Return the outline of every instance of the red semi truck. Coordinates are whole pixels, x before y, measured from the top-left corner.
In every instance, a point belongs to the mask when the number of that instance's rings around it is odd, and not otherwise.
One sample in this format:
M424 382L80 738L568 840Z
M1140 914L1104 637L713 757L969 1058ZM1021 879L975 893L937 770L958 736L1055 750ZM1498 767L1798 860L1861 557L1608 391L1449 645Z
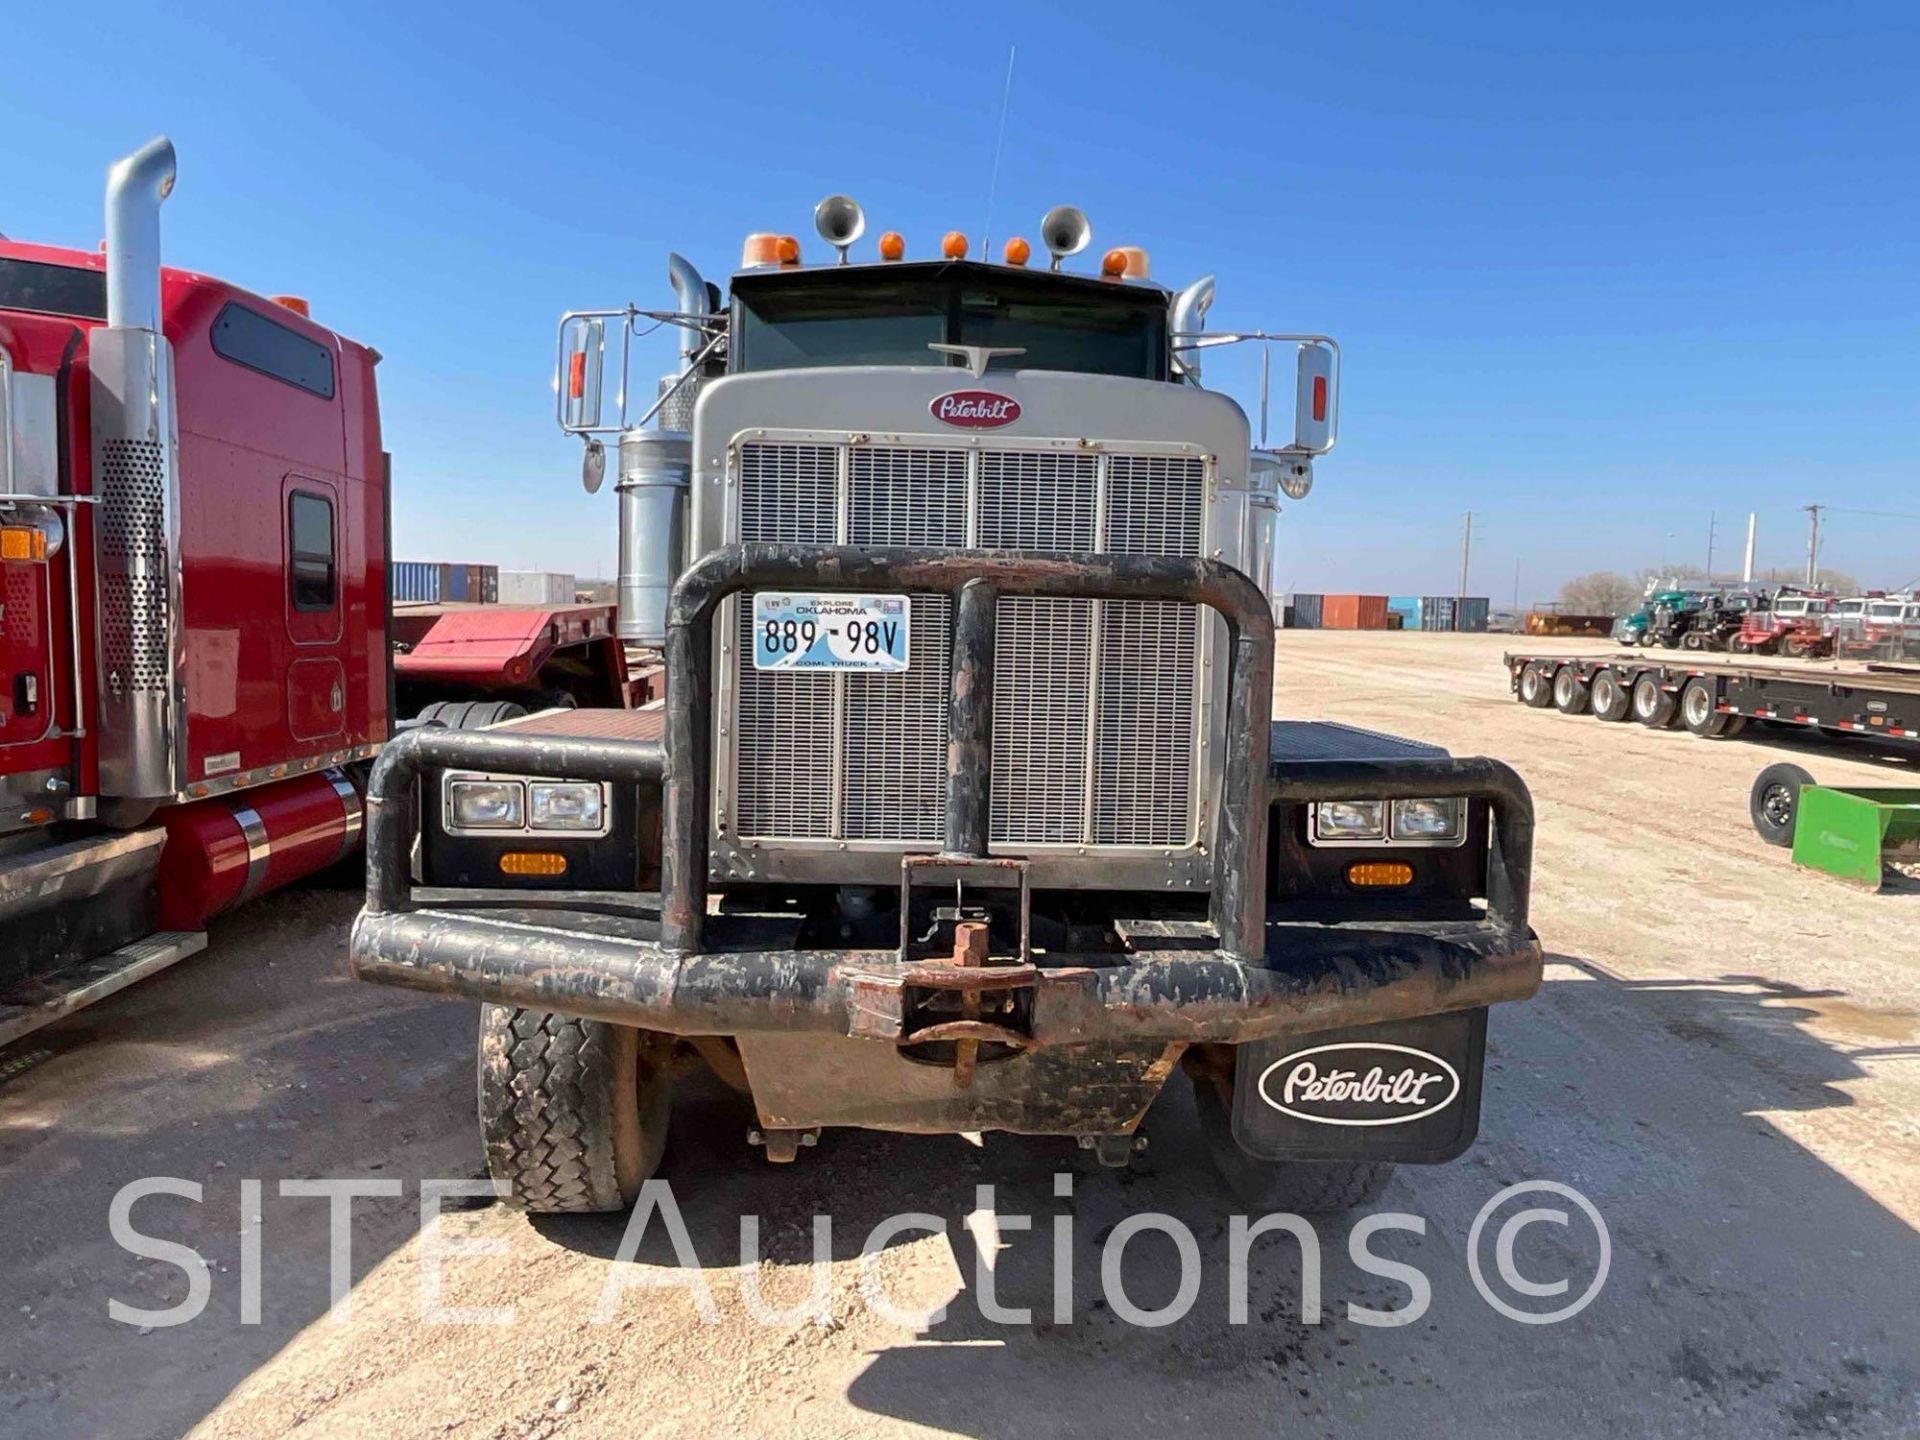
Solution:
M332 865L359 846L365 767L404 714L469 727L553 704L632 704L636 697L608 606L389 608L388 479L376 394L377 351L315 324L299 299L256 295L206 275L159 264L159 208L175 183L174 149L160 138L109 169L102 253L0 241L0 1045L201 948L210 915Z

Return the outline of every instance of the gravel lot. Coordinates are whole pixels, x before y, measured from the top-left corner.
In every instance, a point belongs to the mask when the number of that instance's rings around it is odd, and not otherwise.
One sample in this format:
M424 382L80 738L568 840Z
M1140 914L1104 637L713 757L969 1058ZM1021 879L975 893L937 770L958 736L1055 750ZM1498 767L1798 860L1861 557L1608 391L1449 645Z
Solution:
M622 1220L536 1221L496 1207L448 1214L440 1240L495 1241L499 1255L444 1260L446 1304L515 1307L512 1328L423 1321L420 1181L474 1175L479 1161L471 1109L473 1008L345 981L338 958L355 896L321 887L270 899L218 924L207 955L0 1054L0 1433L10 1437L282 1436L1121 1435L1167 1430L1213 1435L1894 1435L1920 1430L1920 998L1920 892L1864 896L1792 867L1748 828L1745 790L1762 764L1795 757L1822 779L1913 784L1916 767L1758 733L1723 743L1527 710L1508 699L1499 637L1286 633L1280 639L1279 714L1341 719L1506 759L1531 783L1539 808L1535 922L1551 958L1543 994L1493 1015L1480 1144L1453 1166L1401 1171L1381 1207L1422 1217L1426 1233L1376 1237L1373 1250L1415 1264L1432 1282L1427 1313L1396 1329L1358 1324L1347 1306L1404 1307L1408 1288L1351 1263L1347 1221L1322 1227L1324 1318L1303 1325L1298 1250L1282 1236L1255 1248L1248 1324L1229 1324L1228 1234L1178 1080L1150 1119L1151 1148L1129 1173L1106 1173L1062 1142L838 1134L779 1169L740 1142L749 1113L717 1086L683 1092L665 1167L718 1312L706 1325L686 1292L625 1291L607 1324L591 1323L608 1278L675 1278L664 1227L649 1226L636 1265L615 1266ZM1597 1300L1565 1324L1522 1326L1490 1309L1468 1276L1468 1228L1496 1191L1527 1179L1574 1185L1601 1210L1611 1238L1611 1269ZM1100 1251L1114 1225L1138 1210L1176 1216L1197 1236L1201 1288L1185 1318L1157 1329L1127 1325L1101 1300ZM181 1269L124 1252L107 1232L114 1192L147 1174L199 1182L202 1202L160 1195L139 1202L140 1229L197 1248L211 1263L211 1300L193 1324L145 1330L109 1319L108 1305L165 1306L187 1293ZM402 1194L355 1205L350 1318L329 1314L326 1202L277 1194L284 1176L399 1181ZM830 1289L816 1318L766 1327L750 1321L738 1262L740 1216L758 1215L768 1304L800 1303L815 1213L832 1214ZM946 1313L918 1327L885 1320L861 1302L859 1244L878 1219L905 1210L938 1217L945 1236L908 1232L877 1263L895 1305ZM1598 1255L1591 1236L1538 1226L1517 1247L1521 1271L1583 1286ZM1179 1279L1172 1242L1148 1233L1128 1246L1124 1279L1135 1306L1166 1304ZM242 1324L242 1222L258 1214L263 1262L258 1323ZM1057 1221L1071 1223L1072 1322L1053 1322ZM984 1315L975 1262L990 1264L999 1304L1033 1307L1030 1323L997 1323ZM997 1223L977 1205L980 1184L995 1184Z

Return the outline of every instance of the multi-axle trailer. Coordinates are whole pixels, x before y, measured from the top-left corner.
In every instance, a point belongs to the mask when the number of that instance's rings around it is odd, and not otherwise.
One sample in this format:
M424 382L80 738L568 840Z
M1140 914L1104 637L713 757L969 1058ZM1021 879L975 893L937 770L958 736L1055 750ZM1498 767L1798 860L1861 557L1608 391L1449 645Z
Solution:
M1607 655L1506 653L1512 695L1527 706L1620 721L1635 719L1652 728L1683 728L1707 738L1730 738L1754 719L1813 728L1827 733L1909 743L1920 742L1920 667L1866 664L1766 663L1699 658L1673 664L1629 652Z

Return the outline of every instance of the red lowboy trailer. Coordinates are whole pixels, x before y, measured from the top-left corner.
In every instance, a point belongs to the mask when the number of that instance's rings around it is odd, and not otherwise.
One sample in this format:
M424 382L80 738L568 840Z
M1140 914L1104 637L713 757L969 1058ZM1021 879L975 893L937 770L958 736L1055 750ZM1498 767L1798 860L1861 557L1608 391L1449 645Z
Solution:
M159 207L174 185L174 149L158 139L109 170L104 254L0 240L0 1045L203 947L207 919L232 905L327 867L359 846L365 769L401 716L453 702L486 719L554 703L633 704L637 689L612 633L612 606L391 615L388 599L388 470L376 399L377 352L316 324L293 297L266 298L159 261Z

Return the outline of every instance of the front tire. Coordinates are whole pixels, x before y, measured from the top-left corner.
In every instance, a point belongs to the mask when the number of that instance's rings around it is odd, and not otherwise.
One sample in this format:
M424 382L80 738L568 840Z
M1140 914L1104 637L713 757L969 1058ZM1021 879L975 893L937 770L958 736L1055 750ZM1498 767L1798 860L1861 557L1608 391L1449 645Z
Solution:
M1248 1154L1232 1139L1230 1102L1215 1083L1196 1076L1192 1087L1202 1138L1215 1171L1239 1202L1262 1213L1287 1212L1302 1215L1330 1215L1353 1209L1379 1196L1396 1169L1391 1162L1264 1161Z
M508 1204L539 1214L617 1211L628 1208L660 1162L666 1135L670 1095L666 1072L641 1052L642 1032L630 1027L510 1006L487 1005L482 1008L478 1053L478 1106L489 1177L508 1188Z

